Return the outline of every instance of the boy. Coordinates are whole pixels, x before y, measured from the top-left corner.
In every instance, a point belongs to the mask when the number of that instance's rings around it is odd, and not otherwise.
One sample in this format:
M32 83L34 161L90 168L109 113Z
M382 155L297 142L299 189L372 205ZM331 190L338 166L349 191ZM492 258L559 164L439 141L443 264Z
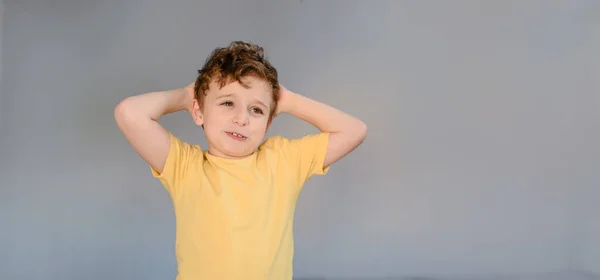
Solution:
M293 239L293 217L297 199L304 182L313 175L326 173L330 165L344 157L362 143L367 133L366 125L358 119L333 108L290 91L279 84L276 70L264 57L262 47L236 40L226 47L215 49L202 68L196 81L184 88L143 94L129 97L120 102L115 109L116 122L126 138L135 150L150 166L153 176L159 179L172 198L176 219L176 254L178 266L177 280L274 279L292 279ZM162 115L186 109L197 125L203 127L207 140L207 149L181 141L156 122ZM293 139L278 136L269 138L262 142L273 118L282 113L289 113L316 126L322 132Z

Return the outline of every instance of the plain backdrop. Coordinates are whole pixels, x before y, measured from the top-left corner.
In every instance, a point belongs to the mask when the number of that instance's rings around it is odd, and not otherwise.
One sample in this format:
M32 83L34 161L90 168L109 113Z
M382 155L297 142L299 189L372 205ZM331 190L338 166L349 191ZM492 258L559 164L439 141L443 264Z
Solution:
M112 116L115 105L126 96L184 86L191 82L211 50L235 40L246 40L265 46L267 56L278 69L282 83L290 89L358 116L369 125L369 136L361 147L333 167L328 175L310 179L299 199L295 225L295 275L299 277L470 276L533 274L572 270L600 274L600 6L599 1L362 1L312 0L178 1L4 0L1 10L0 181L0 279L174 279L176 268L174 252L174 214L169 196L119 131ZM161 118L161 124L186 141L205 145L202 132L184 112ZM312 126L287 115L277 118L269 135L299 136L316 131Z

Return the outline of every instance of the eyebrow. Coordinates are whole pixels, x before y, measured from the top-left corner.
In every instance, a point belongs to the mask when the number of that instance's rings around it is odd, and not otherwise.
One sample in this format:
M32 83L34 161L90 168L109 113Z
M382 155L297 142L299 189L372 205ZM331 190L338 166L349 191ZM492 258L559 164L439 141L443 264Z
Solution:
M270 108L268 106L261 101L259 100L255 100L265 108Z
M216 98L217 100L220 99L227 97L230 97L234 95L233 93L228 93L230 94L225 94L221 95Z
M216 100L223 99L221 98L231 97L235 95L234 93L230 93L228 94L224 94L217 97ZM269 108L266 104L261 101L257 99L254 100L257 102L265 108Z

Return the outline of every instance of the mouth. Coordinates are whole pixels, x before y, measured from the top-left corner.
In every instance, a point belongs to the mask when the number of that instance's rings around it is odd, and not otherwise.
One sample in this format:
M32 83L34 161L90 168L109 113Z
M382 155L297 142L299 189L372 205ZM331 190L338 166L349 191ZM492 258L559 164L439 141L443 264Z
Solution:
M243 141L247 139L247 136L245 136L241 134L233 132L225 132L226 134L234 139L239 141Z

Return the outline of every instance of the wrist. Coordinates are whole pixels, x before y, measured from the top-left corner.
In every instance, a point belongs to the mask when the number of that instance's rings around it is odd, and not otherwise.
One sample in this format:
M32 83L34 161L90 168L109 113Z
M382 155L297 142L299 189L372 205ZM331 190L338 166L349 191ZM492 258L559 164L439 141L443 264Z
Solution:
M278 107L277 111L280 113L291 113L296 102L294 100L299 96L295 93L286 90L282 92L279 98Z
M179 110L185 110L189 111L192 109L193 105L193 101L195 97L193 92L193 88L185 87L183 88L178 88L173 90L173 94L175 95L175 99L179 101L178 104Z
M182 88L177 88L162 92L164 99L161 101L165 103L163 103L162 115L167 114L173 113L184 110L188 110L191 106L187 104L191 104L187 97L185 93L186 91Z

